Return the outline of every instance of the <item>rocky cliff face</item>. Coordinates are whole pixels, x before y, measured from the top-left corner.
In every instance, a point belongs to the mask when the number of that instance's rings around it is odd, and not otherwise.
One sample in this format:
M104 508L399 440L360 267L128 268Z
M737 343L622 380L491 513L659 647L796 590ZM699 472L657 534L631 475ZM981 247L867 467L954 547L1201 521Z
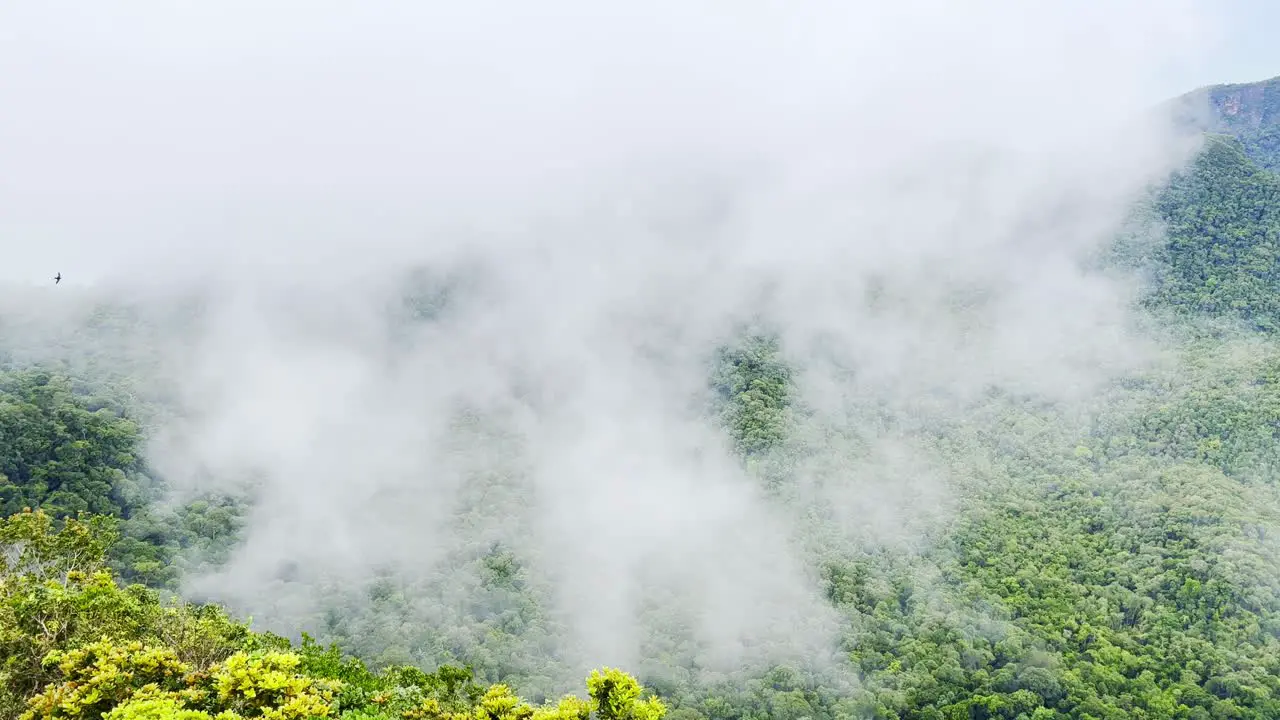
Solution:
M1254 130L1280 122L1280 76L1263 82L1244 84L1215 86L1208 89L1208 96L1219 121L1223 126Z
M1196 131L1229 134L1240 140L1248 156L1262 167L1280 172L1280 76L1267 80L1253 83L1216 85L1198 89L1175 100L1175 111L1188 128Z

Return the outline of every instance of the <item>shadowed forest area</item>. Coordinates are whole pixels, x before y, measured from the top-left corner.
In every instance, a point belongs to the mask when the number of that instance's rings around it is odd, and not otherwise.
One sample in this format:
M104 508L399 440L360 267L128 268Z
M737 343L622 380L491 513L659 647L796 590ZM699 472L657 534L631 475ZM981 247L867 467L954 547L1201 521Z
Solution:
M77 332L104 340L95 353L37 358L20 346L0 350L0 634L0 718L138 720L272 718L543 720L686 720L880 718L902 720L1204 718L1280 718L1280 185L1276 82L1210 89L1221 119L1194 160L1136 208L1137 225L1096 258L1103 271L1135 279L1140 317L1168 360L1126 375L1077 403L1061 403L998 386L943 413L868 396L848 398L838 431L794 392L806 369L791 364L784 335L756 327L721 348L709 364L699 400L771 507L785 513L835 629L830 656L725 669L708 665L679 596L645 596L640 604L641 658L631 667L592 670L577 695L565 695L564 627L533 555L519 544L481 539L451 548L431 573L405 574L390 566L373 579L300 578L305 568L281 567L266 594L308 593L309 603L248 619L235 607L198 603L186 580L222 569L241 541L259 486L175 494L147 459L147 441L175 410L148 379L146 355L122 363L107 339L125 332L146 338L148 320L127 306L103 306ZM895 451L950 479L944 500L910 496L907 478L889 477L876 495L823 494L812 488L839 488L845 467L822 464L834 446L848 462L903 471ZM483 468L461 488L448 521L466 527L524 500L518 474ZM423 273L411 279L390 323L429 323L448 303L448 284ZM868 510L850 525L840 497L864 509L895 501L905 508L878 522ZM482 417L467 428L473 442L499 442Z

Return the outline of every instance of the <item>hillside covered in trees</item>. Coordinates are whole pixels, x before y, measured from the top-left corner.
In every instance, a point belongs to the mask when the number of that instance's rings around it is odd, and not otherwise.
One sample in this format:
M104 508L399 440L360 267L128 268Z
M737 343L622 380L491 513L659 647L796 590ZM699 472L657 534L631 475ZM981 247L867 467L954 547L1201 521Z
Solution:
M583 695L565 695L560 621L526 548L478 537L423 574L387 571L367 582L306 578L297 567L280 568L270 592L311 598L305 607L240 622L238 609L189 602L189 579L222 569L243 540L257 486L175 495L148 454L148 441L178 409L161 391L147 396L134 388L148 367L90 355L54 361L8 346L0 382L0 679L0 718L148 720L279 718L542 720L733 720L846 718L965 719L1280 718L1280 177L1275 172L1275 82L1210 91L1223 117L1197 158L1158 189L1139 215L1160 231L1156 245L1119 237L1107 262L1143 283L1135 303L1168 360L1127 374L1080 401L1058 402L998 386L938 413L860 396L841 409L846 425L835 432L795 392L805 370L790 363L784 337L757 327L715 352L699 395L705 412L768 502L789 517L836 630L833 657L802 657L720 669L707 662L678 598L646 598L640 623L644 656L634 667L591 671ZM854 465L886 468L891 476L870 500L838 494L847 503L900 501L905 509L884 521L894 532L917 520L922 529L902 542L848 528L837 505L805 484L816 478L834 487ZM449 521L468 528L524 500L517 474L481 467L465 487ZM416 276L391 314L398 327L448 316L452 283ZM912 515L932 504L889 492L907 483L893 449L952 479L940 518ZM101 339L142 323L124 308L105 308L83 332ZM509 442L477 420L466 428L475 442ZM823 466L834 447L847 465Z

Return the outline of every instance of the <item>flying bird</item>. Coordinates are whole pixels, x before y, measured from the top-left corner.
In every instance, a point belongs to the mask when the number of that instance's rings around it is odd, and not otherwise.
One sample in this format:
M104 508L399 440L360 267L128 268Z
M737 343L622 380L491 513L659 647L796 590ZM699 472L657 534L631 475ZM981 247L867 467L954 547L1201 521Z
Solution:
M55 285L59 283L61 279L61 275L60 270L55 277Z

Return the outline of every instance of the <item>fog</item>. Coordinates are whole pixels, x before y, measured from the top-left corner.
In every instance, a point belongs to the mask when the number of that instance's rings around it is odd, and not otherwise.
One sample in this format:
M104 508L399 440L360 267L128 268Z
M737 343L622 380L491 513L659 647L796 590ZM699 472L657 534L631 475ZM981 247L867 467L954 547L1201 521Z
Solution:
M1188 2L656 2L604 5L558 0L527 6L493 3L10 3L0 10L0 235L6 328L37 345L102 298L128 298L163 315L181 296L199 295L201 311L127 345L126 353L148 353L174 410L154 436L148 459L179 494L253 481L255 504L244 543L220 574L190 579L190 590L286 627L319 611L315 588L334 581L356 587L386 568L424 582L418 615L466 625L467 559L500 542L520 555L565 633L556 643L569 677L590 665L640 663L650 629L641 606L688 614L704 668L734 668L747 661L819 660L837 647L836 617L822 599L802 507L829 507L845 542L914 546L948 515L954 479L904 440L856 426L857 409L872 401L913 413L953 413L992 385L1066 402L1157 356L1130 314L1133 281L1088 269L1142 189L1186 160L1195 147L1149 109L1153 89L1197 68L1217 39L1212 4ZM776 501L734 455L702 404L713 351L749 324L775 332L793 369L814 454L794 472L795 502ZM388 316L417 268L453 282L437 316L390 330ZM837 437L869 436L870 454Z

